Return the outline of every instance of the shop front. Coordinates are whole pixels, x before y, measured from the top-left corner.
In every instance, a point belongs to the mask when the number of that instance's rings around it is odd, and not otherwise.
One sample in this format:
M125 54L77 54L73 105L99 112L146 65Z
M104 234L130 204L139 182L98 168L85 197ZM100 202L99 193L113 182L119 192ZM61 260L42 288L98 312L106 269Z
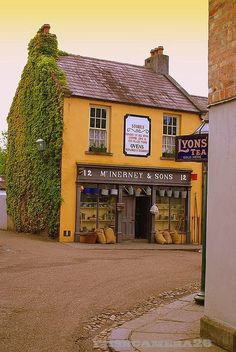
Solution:
M190 243L190 216L191 182L191 170L182 169L144 168L100 165L96 164L77 164L77 181L76 179L77 190L76 194L77 200L75 241L79 241L80 236L95 231L95 229L109 227L113 229L119 242L124 240L145 239L150 242L154 242L155 233L163 231L176 231L182 234L183 243ZM153 205L157 206L158 212L154 214L149 211Z

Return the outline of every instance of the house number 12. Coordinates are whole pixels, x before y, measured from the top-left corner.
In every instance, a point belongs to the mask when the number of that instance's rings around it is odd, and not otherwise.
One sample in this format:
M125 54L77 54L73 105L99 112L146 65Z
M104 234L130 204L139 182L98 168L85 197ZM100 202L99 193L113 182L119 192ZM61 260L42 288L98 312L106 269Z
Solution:
M90 170L84 170L84 176L86 176L91 177L92 175L92 171Z
M187 176L185 175L180 175L181 182L182 181L186 181L187 180Z

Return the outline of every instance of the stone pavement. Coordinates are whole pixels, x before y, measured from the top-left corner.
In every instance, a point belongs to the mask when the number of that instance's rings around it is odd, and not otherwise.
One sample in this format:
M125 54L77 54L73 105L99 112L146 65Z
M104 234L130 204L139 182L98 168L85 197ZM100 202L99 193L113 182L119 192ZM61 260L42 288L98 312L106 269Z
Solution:
M183 297L178 300L166 305L156 308L140 317L125 323L119 327L112 330L107 342L111 351L118 352L132 352L136 351L143 352L171 352L182 351L187 352L192 351L219 352L226 351L221 348L212 344L210 340L200 338L200 319L203 315L204 307L196 304L193 297L197 294L193 294L186 297Z
M164 245L153 243L149 243L146 241L139 240L135 240L133 241L124 241L120 243L110 244L101 244L97 243L95 244L91 244L75 242L70 242L66 243L66 241L64 244L77 248L81 249L102 250L176 250L191 251L195 251L197 252L201 250L202 246L197 244L164 244Z

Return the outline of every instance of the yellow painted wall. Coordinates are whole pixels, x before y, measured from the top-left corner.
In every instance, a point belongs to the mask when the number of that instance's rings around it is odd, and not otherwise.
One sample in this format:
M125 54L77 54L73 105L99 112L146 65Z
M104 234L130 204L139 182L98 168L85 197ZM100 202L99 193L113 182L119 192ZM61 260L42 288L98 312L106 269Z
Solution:
M194 196L197 195L198 216L201 216L201 163L179 162L177 163L172 160L161 160L162 146L162 129L163 113L168 113L180 116L180 134L185 135L193 133L199 127L201 120L197 114L185 113L178 113L173 111L136 106L85 99L75 98L65 98L64 103L64 123L62 159L62 169L61 186L62 202L60 216L60 241L74 241L76 204L76 163L96 163L101 164L146 167L166 167L186 169L192 169L194 173L198 174L198 181L192 181L191 218L192 219L194 208ZM123 155L124 116L127 114L132 114L149 116L151 120L151 156L144 158ZM88 149L88 138L90 105L103 106L110 108L110 119L109 126L110 132L109 147L109 151L112 155L90 155L85 153ZM71 237L63 237L63 230L71 230Z

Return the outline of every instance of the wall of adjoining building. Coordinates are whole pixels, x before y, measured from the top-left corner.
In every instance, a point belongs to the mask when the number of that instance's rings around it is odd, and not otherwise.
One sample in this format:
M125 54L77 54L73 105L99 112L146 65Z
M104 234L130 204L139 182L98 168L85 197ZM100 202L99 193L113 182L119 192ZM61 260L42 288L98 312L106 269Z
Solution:
M209 113L209 154L208 203L206 257L206 282L205 315L201 320L201 334L229 351L236 351L236 280L236 258L235 254L236 242L235 230L236 226L235 208L236 190L235 186L236 172L235 162L236 158L236 120L235 116L236 106L236 0L209 0L209 102L210 106Z
M236 17L236 2L233 0L209 0L209 53L208 57L209 63L209 104L215 103L220 101L229 99L236 96Z

